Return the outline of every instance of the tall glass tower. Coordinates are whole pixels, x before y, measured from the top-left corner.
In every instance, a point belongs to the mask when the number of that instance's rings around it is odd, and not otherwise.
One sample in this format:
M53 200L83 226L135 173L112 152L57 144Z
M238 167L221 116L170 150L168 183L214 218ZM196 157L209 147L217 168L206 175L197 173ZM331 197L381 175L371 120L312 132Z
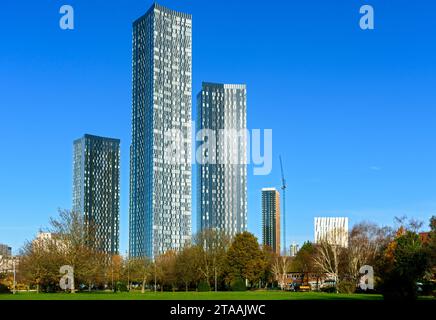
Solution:
M153 258L171 249L179 250L191 237L191 121L192 77L192 20L190 15L171 10L154 3L146 14L133 23L133 64L132 135L130 173L129 251L131 256ZM181 146L177 157L168 151L174 137L173 131L180 133Z
M202 90L197 97L197 121L198 131L203 131L201 145L196 150L201 154L197 158L197 185L197 218L198 230L213 229L218 229L231 236L246 230L247 226L247 180L246 147L247 140L246 123L246 85L240 84L202 83Z
M118 254L119 250L119 215L120 193L119 183L120 177L120 140L96 136L85 134L82 138L75 140L73 146L73 211L83 214L85 225L89 233L88 238L91 246L100 251L110 254Z
M275 253L280 254L280 193L274 188L262 188L262 233L263 245L268 246L272 249Z

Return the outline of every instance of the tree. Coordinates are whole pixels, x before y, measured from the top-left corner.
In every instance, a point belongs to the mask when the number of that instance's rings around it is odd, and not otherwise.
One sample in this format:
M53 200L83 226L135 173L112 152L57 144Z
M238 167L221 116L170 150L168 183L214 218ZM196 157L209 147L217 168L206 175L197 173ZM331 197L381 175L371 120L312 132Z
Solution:
M380 274L380 279L379 288L385 299L389 299L412 300L417 298L417 287L416 282L423 277L428 266L429 258L419 237L415 232L400 227L397 232L394 240L389 243L386 247L378 265L378 271Z
M179 282L181 282L184 286L186 291L188 291L189 285L193 283L198 283L200 276L198 272L199 268L199 264L201 252L198 246L193 246L189 245L185 247L179 252L176 258L176 276Z
M91 245L92 238L91 225L85 225L82 214L66 210L59 210L59 214L57 218L50 218L50 228L47 230L52 236L46 239L37 239L26 243L22 251L22 263L20 263L19 270L23 277L28 283L36 285L38 292L41 285L44 290L55 290L58 286L60 277L59 270L62 265L71 265L74 269L74 275L76 287L81 284L87 284L90 289L94 283L105 281L104 276L108 261L110 261L110 256L95 250Z
M117 286L116 288L116 284L121 280L121 278L123 271L123 258L119 255L112 255L114 256L110 257L110 261L107 270L107 278L110 282L111 284L111 288L115 293Z
M230 238L222 231L214 229L208 229L200 232L195 236L194 242L198 250L198 269L203 279L211 285L213 283L216 292L218 287L218 280L223 274L226 261L226 252L230 244Z
M340 234L345 232L345 230L333 230L324 237L316 246L316 253L314 257L314 264L317 268L328 276L334 279L336 286L336 291L339 284L340 279L339 274L339 267L341 256L342 251L343 253L344 248L336 243L335 239L342 236Z
M282 290L286 289L287 280L287 276L290 268L291 266L291 261L290 257L284 256L276 256L272 265L272 272L279 286Z
M83 283L87 285L89 292L95 287L100 287L104 285L107 281L107 276L110 271L107 261L110 257L103 253L99 252L88 252L88 248L81 249L86 252L81 259L87 259L81 265L81 278Z
M434 276L436 273L436 216L432 216L430 220L430 225L429 242L428 246L430 261L430 271Z
M302 272L303 274L302 282L304 283L307 274L307 281L309 281L309 274L317 271L314 261L315 253L316 253L314 245L310 241L306 241L301 248L297 253L292 263L291 268L292 270L298 272Z
M18 268L18 272L23 280L30 285L35 285L38 294L42 290L48 291L53 290L58 283L60 278L59 272L59 268L63 263L62 255L52 241L48 241L40 242L34 241L32 242L26 242L26 243L21 251L21 259Z
M146 284L152 277L154 273L154 267L149 259L145 258L131 258L127 260L127 270L129 274L130 281L134 283L141 283L141 292L145 294L145 288ZM128 286L130 290L130 282Z
M343 257L342 278L344 278L357 286L361 276L359 271L362 266L367 265L375 266L377 255L383 246L389 241L391 232L390 228L381 228L372 223L364 222L355 225L352 229L349 235L349 247L343 250Z
M156 276L158 280L161 285L161 290L162 292L165 286L169 286L174 292L177 286L176 265L176 258L177 254L174 250L170 250L165 253L157 257L155 263L155 268Z
M262 250L263 258L265 262L264 271L261 280L265 287L266 289L269 283L272 285L275 280L275 276L273 272L273 267L277 254L273 251L271 247L269 246L264 245L261 249Z
M228 272L231 281L240 278L249 280L251 286L259 282L262 277L266 263L256 237L252 234L248 232L242 232L244 233L237 234L230 247L227 253L227 262Z
M90 223L85 223L83 214L74 211L64 210L59 210L59 216L56 218L51 218L49 232L55 235L55 245L60 251L63 257L64 265L71 265L74 269L75 284L86 283L90 286L99 276L106 274L106 269L110 264L111 258L94 249L99 247L93 236L93 232L94 226ZM106 263L99 263L103 261Z

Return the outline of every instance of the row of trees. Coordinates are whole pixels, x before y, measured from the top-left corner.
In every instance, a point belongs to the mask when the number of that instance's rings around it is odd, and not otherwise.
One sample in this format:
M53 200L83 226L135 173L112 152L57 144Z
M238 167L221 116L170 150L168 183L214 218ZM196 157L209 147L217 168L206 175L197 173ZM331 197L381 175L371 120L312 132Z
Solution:
M427 240L423 241L417 233L421 225L413 221L408 222L404 219L398 219L398 228L382 228L370 223L362 223L355 225L349 234L348 248L335 245L327 239L317 244L306 242L294 258L279 256L266 247L260 246L255 236L245 231L231 239L223 233L215 230L207 230L197 234L189 244L179 251L169 251L157 257L154 261L144 258L132 258L102 254L88 244L94 239L89 239L82 216L73 212L61 211L58 218L50 221L53 238L43 241L33 241L26 244L20 258L18 277L19 282L40 290L51 291L59 289L59 268L63 265L71 265L74 269L76 289L83 290L102 289L127 290L132 288L158 290L242 290L247 287L254 288L279 287L284 290L288 285L288 273L297 271L303 275L301 284L309 283L309 275L316 275L320 278L326 276L334 278L337 292L354 292L358 286L361 275L358 270L364 265L374 266L377 290L384 293L386 297L416 297L416 281L434 280L436 261L436 217L431 218L431 231Z
M430 293L435 289L436 277L436 217L432 217L430 221L430 232L422 238L417 231L422 227L421 223L403 218L396 218L397 228L381 227L371 223L362 223L355 225L349 234L348 248L333 245L327 241L321 241L317 246L307 241L302 247L293 261L291 269L307 273L326 274L335 279L336 284L335 289L342 292L355 292L361 279L360 266L369 265L374 268L375 288L388 299L393 298L416 298L419 282L424 283L424 293Z
M266 248L261 248L253 234L245 232L238 235L232 240L223 233L215 230L207 230L194 237L193 241L180 251L169 251L157 257L154 261L144 258L130 258L117 255L112 256L101 253L89 244L94 241L88 237L92 233L80 214L64 210L59 212L59 218L50 220L50 228L46 231L53 236L47 239L36 239L26 244L22 251L19 264L18 281L38 290L51 291L59 289L59 268L63 265L73 266L76 289L88 290L106 288L115 290L135 287L165 290L188 290L200 287L205 289L212 288L219 290L234 287L245 281L253 288L270 281L269 269L272 253Z

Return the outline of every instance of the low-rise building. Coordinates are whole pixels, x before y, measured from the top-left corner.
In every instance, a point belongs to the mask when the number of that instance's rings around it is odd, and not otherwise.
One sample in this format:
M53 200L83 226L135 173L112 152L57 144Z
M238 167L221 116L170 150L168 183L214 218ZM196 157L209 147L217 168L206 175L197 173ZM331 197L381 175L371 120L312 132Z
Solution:
M11 256L12 254L12 248L9 246L5 244L0 244L0 255L3 256Z

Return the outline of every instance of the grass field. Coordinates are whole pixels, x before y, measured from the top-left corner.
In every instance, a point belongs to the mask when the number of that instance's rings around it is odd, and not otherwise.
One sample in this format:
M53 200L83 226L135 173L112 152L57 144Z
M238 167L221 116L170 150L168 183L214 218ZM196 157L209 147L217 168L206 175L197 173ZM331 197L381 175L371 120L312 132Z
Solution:
M123 293L109 293L105 292L97 293L77 293L73 294L59 293L23 293L0 295L0 300L382 300L382 295L356 294L339 294L312 292L293 292L271 291L248 291L246 292L160 292L156 293L152 292L147 292L143 294L139 292Z

